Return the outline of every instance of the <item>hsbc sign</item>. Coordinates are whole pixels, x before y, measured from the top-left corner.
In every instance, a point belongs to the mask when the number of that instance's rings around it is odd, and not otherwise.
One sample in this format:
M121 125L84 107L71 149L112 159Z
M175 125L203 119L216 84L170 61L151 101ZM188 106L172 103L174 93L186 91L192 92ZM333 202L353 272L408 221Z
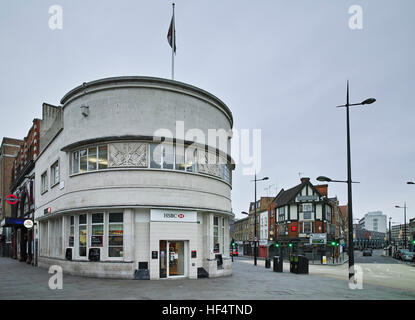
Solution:
M173 210L151 209L151 221L177 222L197 222L197 212L195 211Z

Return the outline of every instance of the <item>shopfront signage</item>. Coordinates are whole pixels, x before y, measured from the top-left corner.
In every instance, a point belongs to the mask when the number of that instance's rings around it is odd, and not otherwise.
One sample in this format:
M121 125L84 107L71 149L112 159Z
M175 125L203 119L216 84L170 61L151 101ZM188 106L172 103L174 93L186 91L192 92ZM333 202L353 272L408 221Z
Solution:
M299 201L318 201L318 199L319 199L317 195L306 195L302 196L298 196L297 199Z
M325 233L313 233L315 234L310 234L309 238L310 240L310 244L326 244L327 242L327 234Z
M51 207L46 208L44 210L44 214L50 214L51 212Z
M23 223L26 228L29 229L33 227L33 221L29 219L28 219L23 222L25 223Z
M195 211L173 210L151 209L151 221L175 222L192 222L197 223L197 212Z

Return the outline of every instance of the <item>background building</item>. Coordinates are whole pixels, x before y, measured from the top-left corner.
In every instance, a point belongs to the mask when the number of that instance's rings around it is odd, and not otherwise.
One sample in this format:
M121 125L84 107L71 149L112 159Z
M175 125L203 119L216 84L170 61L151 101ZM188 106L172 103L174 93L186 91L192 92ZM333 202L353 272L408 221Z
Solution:
M404 242L404 239L405 229L406 227L407 243L409 244L411 235L410 231L409 224L403 225L405 224L399 224L395 225L391 225L391 234L392 244L400 246L403 246Z
M6 200L8 195L10 195L10 187L12 180L12 170L14 161L17 156L19 151L23 145L25 141L6 137L2 139L2 142L0 148L0 256L13 257L12 242L12 227L8 225L11 223L5 220L12 217L12 205L8 204Z
M386 233L387 227L387 216L385 215L380 211L373 211L375 212L370 212L366 214L365 214L363 218L359 220L359 227L360 229L364 229L369 231L373 231L377 232Z

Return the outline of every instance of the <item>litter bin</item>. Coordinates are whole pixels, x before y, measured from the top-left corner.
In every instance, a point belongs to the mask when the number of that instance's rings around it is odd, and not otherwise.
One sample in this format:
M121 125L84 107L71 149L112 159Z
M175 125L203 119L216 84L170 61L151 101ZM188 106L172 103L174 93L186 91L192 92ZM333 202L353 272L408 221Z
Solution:
M290 272L293 273L297 273L298 267L298 256L293 254L293 255L290 256Z
M281 256L274 256L273 261L273 271L276 272L283 272L283 257Z
M308 274L309 272L309 261L306 257L302 255L298 255L297 258L297 274Z
M266 258L265 261L265 268L270 268L271 263L271 259L270 258Z

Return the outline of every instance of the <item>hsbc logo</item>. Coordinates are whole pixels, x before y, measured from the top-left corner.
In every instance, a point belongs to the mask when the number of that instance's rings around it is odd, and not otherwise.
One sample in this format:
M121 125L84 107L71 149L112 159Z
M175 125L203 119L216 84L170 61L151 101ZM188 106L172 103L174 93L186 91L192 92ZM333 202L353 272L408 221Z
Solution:
M171 213L164 213L164 218L175 219L179 218L182 219L184 218L184 214L180 213L181 214Z
M195 211L176 210L160 209L151 209L151 221L162 221L178 223L184 222L183 223L187 222L196 223L197 221L197 212Z

